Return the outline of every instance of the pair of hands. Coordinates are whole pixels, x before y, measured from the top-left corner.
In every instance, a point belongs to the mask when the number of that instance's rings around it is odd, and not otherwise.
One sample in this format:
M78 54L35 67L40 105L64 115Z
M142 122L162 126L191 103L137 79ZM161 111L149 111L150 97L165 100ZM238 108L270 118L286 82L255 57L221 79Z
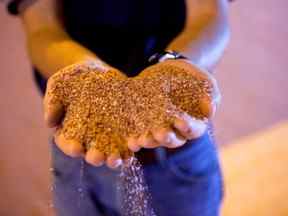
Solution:
M142 134L135 136L131 136L125 137L126 144L130 151L135 152L139 151L142 148L154 148L159 147L176 148L182 146L187 140L199 138L205 131L207 126L205 121L196 119L184 112L177 116L169 126L155 128ZM76 139L70 139L64 136L64 134L55 132L55 144L66 154L73 157L83 156L87 162L95 166L102 166L105 162L107 166L111 168L115 168L119 166L124 162L129 161L129 157L124 157L118 152L113 152L109 155L105 154L98 149L94 148L89 148L86 152L83 143ZM72 66L60 71L51 77L48 81L47 89L44 101L45 120L49 127L60 127L63 122L63 117L67 110L63 104L55 101L55 96L51 90L55 87L56 79L59 84L59 79L63 79L64 82L66 76L59 76L59 74L72 73L75 71L75 66ZM214 114L216 106L219 101L219 91L215 79L208 74L195 67L191 67L191 73L201 76L205 75L212 85L214 90L212 96L212 100L205 103L203 109L208 111L208 116L210 117ZM92 69L100 72L105 72L109 71L116 75L120 79L126 77L121 72L114 68L100 66L97 64L85 63L81 63L81 67L88 71ZM181 60L173 60L173 64L179 64ZM157 64L153 67L157 69Z

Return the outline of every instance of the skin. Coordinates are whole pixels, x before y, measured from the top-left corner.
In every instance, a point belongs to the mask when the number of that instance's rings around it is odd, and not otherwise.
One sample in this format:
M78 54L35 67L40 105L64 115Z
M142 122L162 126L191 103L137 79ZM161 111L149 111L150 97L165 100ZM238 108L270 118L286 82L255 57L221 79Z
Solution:
M61 19L57 14L57 0L38 0L21 14L21 17L27 40L27 46L32 63L48 80L48 84L47 89L52 83L50 77L59 70L74 63L89 61L93 61L109 69L115 69L98 58L97 55L70 38L61 25ZM193 63L207 69L211 69L219 59L223 52L228 38L228 30L226 11L225 0L188 0L187 4L193 3L193 16L189 16L186 27L192 29L189 39L188 50ZM189 139L195 139L201 136L206 130L206 122L195 119L184 113L168 128L158 128L141 135L140 137L127 137L127 144L131 151L136 152L143 148L155 148L161 146L169 148L176 148L181 146ZM87 162L95 166L101 166L104 164L111 168L115 168L128 161L128 158L120 158L119 153L116 152L106 157L100 152L92 149L85 153L81 144L74 140L68 140L61 134L55 136L56 145L66 154L72 157L84 157ZM47 102L50 98L44 97L44 115L46 123L50 127L55 127L61 123L61 117L65 114L61 105L49 106ZM178 44L183 43L183 36L181 33L167 48L174 48ZM216 87L217 84L214 78L210 76ZM214 112L215 112L216 103L212 105ZM211 105L207 104L207 110ZM214 52L214 56L209 54Z

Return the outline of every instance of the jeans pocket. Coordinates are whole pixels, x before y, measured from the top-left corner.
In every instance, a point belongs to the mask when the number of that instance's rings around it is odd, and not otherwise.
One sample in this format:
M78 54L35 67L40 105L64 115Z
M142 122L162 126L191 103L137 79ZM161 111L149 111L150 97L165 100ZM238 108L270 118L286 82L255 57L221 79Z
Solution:
M187 141L190 142L185 144L189 146L184 149L182 149L171 156L167 161L167 165L169 170L177 179L187 181L203 181L208 180L210 176L215 174L215 172L219 172L220 175L219 164L217 154L214 144L211 140L208 134L205 134L204 136L198 139L191 141Z

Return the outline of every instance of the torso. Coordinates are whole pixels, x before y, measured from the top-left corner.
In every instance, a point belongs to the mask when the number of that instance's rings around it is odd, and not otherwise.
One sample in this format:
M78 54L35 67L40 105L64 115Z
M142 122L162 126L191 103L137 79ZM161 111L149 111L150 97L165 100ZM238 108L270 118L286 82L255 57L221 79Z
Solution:
M169 43L181 32L184 26L186 15L185 0L120 0L63 0L63 17L66 30L72 38L96 53L102 59L113 66L123 70L129 75L136 75L145 66L145 62L149 56L156 52L164 50Z

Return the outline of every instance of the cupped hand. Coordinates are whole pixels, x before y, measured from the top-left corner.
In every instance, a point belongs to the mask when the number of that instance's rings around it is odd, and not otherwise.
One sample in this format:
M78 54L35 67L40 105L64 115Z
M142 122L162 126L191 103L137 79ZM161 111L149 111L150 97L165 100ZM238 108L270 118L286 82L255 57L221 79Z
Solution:
M207 81L208 85L211 85L208 95L203 94L197 107L201 110L201 114L194 112L194 113L186 107L174 101L175 104L182 108L182 109L174 119L169 126L157 128L147 131L139 136L130 136L127 140L128 147L131 151L136 152L143 148L154 148L158 147L175 148L179 147L185 144L187 140L197 139L206 132L208 119L214 116L216 109L220 102L221 96L216 79L208 72L192 64L186 60L170 60L165 62L159 63L143 71L140 76L144 77L149 76L159 76L156 74L165 74L169 70L177 68L186 72L203 81ZM183 92L177 90L169 96L183 98ZM185 85L185 81L181 84ZM193 117L195 114L197 118Z
M98 167L106 162L107 167L115 168L131 158L132 154L142 148L154 148L160 146L175 148L182 145L189 139L193 139L202 135L206 129L206 120L213 116L217 89L216 82L198 68L184 61L168 61L147 68L138 77L128 78L114 68L104 69L98 66L76 65L64 69L54 75L49 79L44 100L45 118L48 125L52 127L57 126L55 141L58 147L65 153L73 157L84 156L87 162Z
M89 73L98 73L94 76L105 79L112 77L115 79L124 79L126 76L116 69L104 66L103 65L93 61L86 61L69 66L61 70L50 77L47 84L47 88L43 102L44 106L44 116L46 124L50 127L56 127L56 131L54 138L55 143L62 152L71 157L84 157L87 162L95 166L100 166L105 163L109 168L116 168L124 162L116 148L112 153L108 155L96 148L87 148L83 142L84 130L82 129L86 127L84 120L87 121L87 111L91 105L87 98L85 95L85 88L87 88L87 81L83 78L83 81L79 81L79 77L83 77ZM90 139L89 146L99 145L100 139L96 140ZM75 128L75 125L80 128ZM86 111L85 107L88 108Z

